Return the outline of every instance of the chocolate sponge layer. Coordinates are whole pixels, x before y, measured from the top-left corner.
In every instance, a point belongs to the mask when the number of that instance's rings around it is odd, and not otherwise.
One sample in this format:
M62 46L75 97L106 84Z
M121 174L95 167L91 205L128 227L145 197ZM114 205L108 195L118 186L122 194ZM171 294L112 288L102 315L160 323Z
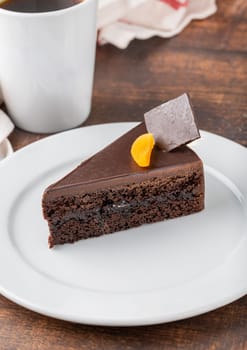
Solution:
M125 185L118 185L114 187L68 196L63 195L43 202L44 215L48 222L50 231L49 242L49 246L52 247L57 244L71 243L79 240L111 233L146 224L190 214L200 211L204 208L204 181L202 163L199 161L196 168L184 171L179 174L161 177L154 177L138 183L133 183Z

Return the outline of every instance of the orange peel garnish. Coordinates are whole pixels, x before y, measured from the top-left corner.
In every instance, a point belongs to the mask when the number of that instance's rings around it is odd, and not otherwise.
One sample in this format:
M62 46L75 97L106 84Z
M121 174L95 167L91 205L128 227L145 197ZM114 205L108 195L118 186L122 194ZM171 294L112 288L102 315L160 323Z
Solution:
M155 142L153 134L149 133L145 133L145 134L139 136L133 143L131 147L131 155L135 162L141 167L148 167L150 164L150 162L152 150L155 144Z

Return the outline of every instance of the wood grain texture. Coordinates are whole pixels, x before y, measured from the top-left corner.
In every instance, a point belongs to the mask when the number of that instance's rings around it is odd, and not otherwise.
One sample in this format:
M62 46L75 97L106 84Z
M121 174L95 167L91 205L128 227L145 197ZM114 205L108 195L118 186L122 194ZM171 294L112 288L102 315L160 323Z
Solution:
M243 0L226 0L218 2L219 10L216 15L204 21L195 21L180 35L169 40L155 38L145 41L134 41L126 50L121 51L109 45L97 49L96 70L92 112L85 125L100 123L123 121L137 121L142 120L144 112L166 100L177 96L185 91L190 93L198 116L200 128L225 136L247 147L247 2ZM149 327L115 328L83 326L56 320L42 316L22 308L0 296L0 350L72 350L76 349L87 350L101 349L114 350L176 349L197 350L247 350L247 297L215 311L187 320ZM16 129L10 138L14 148L18 149L45 136L26 132Z

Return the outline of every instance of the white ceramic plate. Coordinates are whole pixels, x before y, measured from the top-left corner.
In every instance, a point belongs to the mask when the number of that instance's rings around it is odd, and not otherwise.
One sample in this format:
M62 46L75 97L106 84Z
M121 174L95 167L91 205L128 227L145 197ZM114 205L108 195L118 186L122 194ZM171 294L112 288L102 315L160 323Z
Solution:
M61 319L89 324L123 326L153 324L181 319L200 314L224 305L237 299L247 293L247 149L227 139L202 131L202 139L195 142L192 146L204 161L206 181L206 209L200 213L168 221L145 226L114 234L49 249L47 245L48 230L46 221L42 218L41 205L41 195L46 186L65 174L82 160L88 157L136 124L130 123L117 123L82 128L52 136L22 149L0 164L0 291L6 297L25 307L43 314Z

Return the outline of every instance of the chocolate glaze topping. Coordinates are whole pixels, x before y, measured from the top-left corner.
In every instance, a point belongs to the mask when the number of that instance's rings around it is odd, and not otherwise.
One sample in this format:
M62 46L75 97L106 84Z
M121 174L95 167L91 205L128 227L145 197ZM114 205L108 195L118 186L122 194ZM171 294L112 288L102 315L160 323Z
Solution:
M99 152L87 160L83 162L75 169L63 178L47 188L45 195L47 199L63 195L73 195L80 192L85 192L92 191L103 188L109 188L115 185L140 182L158 176L168 176L175 173L178 168L186 171L195 167L201 161L198 157L192 150L185 146L180 147L173 151L169 152L164 152L155 146L152 153L151 162L149 168L141 168L135 163L130 154L130 149L133 142L139 135L147 132L145 124L141 123Z

